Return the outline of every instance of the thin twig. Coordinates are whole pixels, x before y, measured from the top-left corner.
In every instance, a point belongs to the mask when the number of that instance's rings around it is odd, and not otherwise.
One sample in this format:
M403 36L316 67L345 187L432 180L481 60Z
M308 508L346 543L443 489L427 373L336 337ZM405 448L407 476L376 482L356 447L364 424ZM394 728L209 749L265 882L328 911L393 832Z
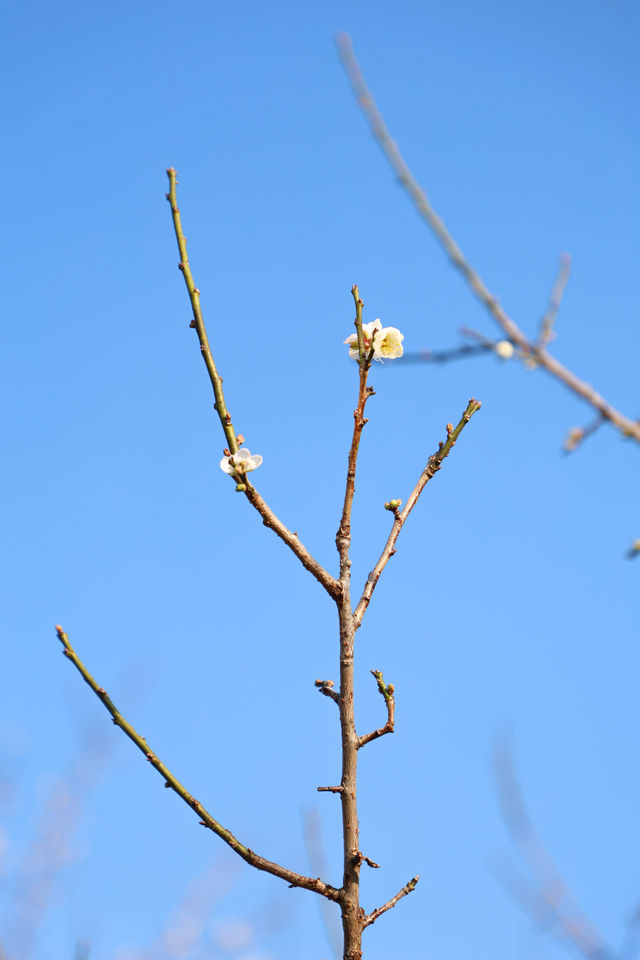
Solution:
M222 379L217 370L210 347L200 303L200 291L195 285L190 267L177 199L177 171L170 167L167 171L170 187L167 197L171 207L173 223L180 255L179 267L184 277L193 312L191 326L195 328L200 344L200 348L211 382L215 398L214 407L217 413L231 454L237 453L240 438L236 433L226 406L222 385ZM262 517L264 525L273 530L293 552L304 566L321 584L334 599L340 594L340 584L313 557L300 541L297 535L286 527L277 517L247 478L243 475L243 482L239 486L246 497Z
M389 733L394 733L395 711L395 699L394 695L395 689L393 684L386 685L381 671L372 670L370 671L376 680L379 693L383 696L386 704L388 715L387 723L382 727L366 735L359 737L358 746L361 747L368 743Z
M458 437L474 413L480 409L481 403L472 398L455 429L451 424L447 424L447 440L439 445L439 450L429 458L428 462L402 510L395 510L395 519L385 546L375 567L370 573L353 616L356 629L360 626L363 617L382 572L391 556L395 553L395 544L403 526L429 480L436 474L453 447Z
M587 383L583 381L561 364L544 349L531 342L504 310L496 296L491 293L478 273L470 264L421 189L387 130L385 123L366 84L362 71L355 57L350 39L346 34L340 34L337 39L339 53L360 107L366 116L374 136L403 187L410 197L419 213L434 233L455 267L459 270L475 294L502 329L510 341L532 356L535 362L601 413L604 418L616 426L625 437L632 437L640 443L640 425L614 408Z
M566 453L574 452L586 439L596 433L604 422L604 418L600 414L594 418L584 427L575 427L570 429L567 433L564 443L563 448Z
M550 295L546 311L541 320L537 346L544 349L555 336L554 325L571 272L571 257L565 253L560 258L556 276Z
M200 291L196 286L191 271L187 252L186 241L182 227L180 213L177 203L176 187L177 183L177 171L170 167L167 171L170 187L166 197L170 204L175 233L180 255L179 268L183 275L191 303L193 314L191 325L195 328L200 344L201 351L211 382L215 398L214 407L217 413L231 453L238 453L238 443L236 434L232 424L231 417L227 410L222 385L222 379L218 373L210 347L200 304Z
M165 782L165 787L170 788L199 816L201 825L211 830L223 840L244 860L257 869L267 872L284 880L292 887L302 887L334 901L339 900L339 891L318 878L305 877L260 856L245 846L227 829L220 824L186 789L150 749L147 743L117 709L104 689L98 685L77 655L62 627L56 625L56 633L63 646L63 653L70 660L111 715L114 723L129 737L163 778Z
M372 924L384 913L395 906L403 897L414 891L419 879L419 875L416 875L392 898L382 906L376 909L369 914L365 916L363 923L364 928Z
M316 680L314 685L318 688L319 692L325 696L330 698L339 705L340 700L340 696L338 692L332 689L334 685L333 681L320 680Z
M360 297L357 284L352 287L351 292L355 302L356 314L355 324L358 338L359 358L359 388L357 406L354 412L354 424L351 444L348 457L348 467L343 508L338 535L338 547L342 564L348 560L348 539L350 544L350 526L355 486L356 467L359 447L363 429L368 420L364 416L365 405L368 399L375 394L373 389L367 386L367 380L371 359L365 353L362 330L362 319L364 303ZM341 566L341 579L344 572ZM344 548L345 543L347 547L346 554Z

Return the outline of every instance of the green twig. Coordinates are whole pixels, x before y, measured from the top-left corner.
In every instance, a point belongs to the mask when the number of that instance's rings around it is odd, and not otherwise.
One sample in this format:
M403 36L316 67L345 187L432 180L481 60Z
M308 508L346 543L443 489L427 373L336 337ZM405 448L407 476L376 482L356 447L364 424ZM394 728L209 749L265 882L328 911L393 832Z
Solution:
M187 253L186 240L182 228L180 213L177 203L176 185L177 181L177 171L170 167L167 171L170 187L169 192L166 196L171 208L174 227L180 255L179 268L183 275L188 292L193 312L193 319L191 324L196 330L200 344L200 348L213 388L215 399L214 406L219 417L231 454L238 452L238 443L236 434L232 424L231 417L227 410L222 385L222 379L218 373L210 347L200 305L200 291L195 285L191 271Z
M444 460L448 456L460 434L470 419L481 408L481 403L472 398L455 429L451 424L447 424L447 439L439 444L439 450L430 457L414 489L411 493L403 509L394 511L394 522L386 544L376 565L370 573L353 616L355 628L359 627L381 574L389 559L395 552L395 545L401 529L420 496L425 486L439 470Z
M227 829L220 824L186 789L151 750L147 743L117 709L109 697L105 689L99 686L76 654L61 626L56 626L56 633L63 646L63 653L74 665L85 681L101 701L112 717L113 721L133 742L163 778L165 787L171 789L199 816L201 825L211 830L233 849L241 858L254 867L285 880L292 887L299 887L307 889L334 901L339 900L339 891L318 878L306 877L265 859L244 845Z
M392 898L385 904L368 915L364 917L363 926L365 928L372 924L377 920L379 916L393 907L405 896L414 891L419 880L419 875L416 875Z
M225 404L221 378L218 373L211 351L200 305L200 293L193 280L187 255L186 240L183 232L176 194L177 172L173 167L167 170L170 188L167 198L171 207L173 222L180 255L179 268L183 274L191 302L193 317L191 324L196 330L199 339L201 352L213 387L216 408L228 445L228 449L231 454L237 453L239 444L244 439L237 436ZM313 557L303 545L297 535L286 527L269 507L245 475L235 474L234 481L242 480L237 486L262 517L264 525L273 530L289 547L305 567L322 585L333 598L339 597L340 585Z
M354 300L356 309L356 315L354 323L356 328L359 358L358 361L361 367L366 364L366 353L364 343L364 336L362 328L362 320L364 304L359 295L358 285L356 283L351 290Z
M378 691L384 699L386 704L388 715L387 723L382 727L366 735L359 737L358 746L361 747L368 743L389 733L394 733L395 717L395 699L394 695L395 689L393 684L385 684L382 671L370 670L371 673L377 681Z

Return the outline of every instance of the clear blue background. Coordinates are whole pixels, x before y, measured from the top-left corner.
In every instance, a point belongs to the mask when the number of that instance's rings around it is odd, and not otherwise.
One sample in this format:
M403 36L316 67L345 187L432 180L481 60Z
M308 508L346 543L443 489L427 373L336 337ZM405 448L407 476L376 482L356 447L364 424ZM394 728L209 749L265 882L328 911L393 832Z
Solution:
M164 959L315 960L331 956L316 897L239 865L160 781L60 654L52 625L61 621L89 669L187 787L249 846L302 872L310 871L303 833L308 810L320 818L330 881L340 883L339 802L315 787L339 781L337 711L312 685L316 677L337 679L337 622L332 603L219 472L222 440L193 332L166 200L166 167L175 164L191 261L235 426L265 461L254 481L272 507L324 564L336 571L334 547L356 391L356 370L341 342L352 330L351 283L359 282L367 317L402 329L407 350L455 346L460 324L495 331L411 207L369 135L338 62L333 34L347 29L394 138L460 244L515 320L534 336L562 250L571 252L574 267L553 346L557 356L631 417L638 414L638 6L632 2L419 3L27 2L3 7L4 132L2 265L5 553L0 734L1 942L14 960L71 959L76 940L90 941L92 960ZM365 957L512 958L562 956L501 887L492 868L511 854L491 771L492 743L502 731L512 734L523 791L541 836L587 913L615 948L639 897L637 566L623 557L638 527L637 447L605 427L571 458L560 452L567 429L591 421L591 411L543 373L487 357L444 367L386 364L375 369L354 513L354 588L365 581L390 528L384 500L407 496L430 453L473 394L484 404L410 519L357 639L358 724L364 732L385 719L369 668L381 669L397 689L397 733L367 747L360 761L361 848L383 868L363 873L363 903L369 911L420 872L417 891L365 933ZM161 945L177 911L197 939L181 953Z

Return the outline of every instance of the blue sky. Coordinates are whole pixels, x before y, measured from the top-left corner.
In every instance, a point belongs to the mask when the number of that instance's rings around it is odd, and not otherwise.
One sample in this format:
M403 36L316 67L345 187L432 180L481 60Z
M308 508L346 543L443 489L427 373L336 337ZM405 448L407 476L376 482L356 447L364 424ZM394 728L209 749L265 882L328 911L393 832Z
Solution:
M26 3L3 11L4 175L2 404L5 411L4 525L5 648L0 721L0 939L12 959L72 958L76 941L91 942L91 959L330 960L330 949L315 897L236 864L151 771L61 656L52 626L61 621L91 672L190 790L249 846L304 873L309 870L303 827L310 811L321 822L330 881L340 883L339 805L315 786L339 781L337 711L312 686L317 677L337 679L337 621L329 599L239 496L218 467L223 444L193 332L166 201L166 167L174 164L192 265L234 423L265 461L254 479L264 498L331 570L358 377L341 341L352 331L351 284L359 282L366 318L402 329L407 350L454 347L460 325L496 333L403 195L369 134L338 62L333 34L347 30L391 132L459 244L520 326L534 335L562 250L573 257L573 271L557 326L556 355L629 416L638 416L638 7L630 2L277 3ZM429 455L473 394L484 404L412 515L357 638L358 723L363 732L384 722L370 668L381 669L397 690L397 733L367 747L360 760L362 850L383 867L363 875L363 903L372 910L419 872L418 890L365 933L366 960L399 955L507 959L563 956L562 948L538 933L494 878L495 867L510 851L491 771L492 745L501 733L511 735L526 802L550 852L590 918L616 947L638 899L637 565L623 555L640 530L637 509L637 448L605 427L570 458L560 449L568 428L590 422L591 411L544 374L489 357L443 366L376 367L354 511L354 587L366 580L389 530L384 500L407 496ZM160 944L182 903L203 936L182 955ZM36 884L43 903L29 943L16 918Z

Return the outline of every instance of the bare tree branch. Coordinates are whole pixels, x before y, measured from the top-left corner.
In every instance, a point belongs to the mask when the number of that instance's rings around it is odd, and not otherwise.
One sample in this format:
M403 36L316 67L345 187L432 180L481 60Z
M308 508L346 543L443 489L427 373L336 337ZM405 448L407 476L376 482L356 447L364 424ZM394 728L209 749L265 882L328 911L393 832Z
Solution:
M338 901L341 892L318 878L311 878L296 873L276 863L267 860L245 846L227 829L220 824L186 789L150 749L147 743L117 709L104 689L98 685L77 655L62 627L56 625L56 633L63 646L63 653L70 660L111 715L114 723L128 736L163 778L165 782L165 787L173 790L200 818L200 823L220 837L239 856L256 869L267 872L284 880L292 887L299 887L312 891L333 901Z
M236 434L225 401L221 378L217 370L210 347L200 303L200 292L193 279L187 254L186 239L183 232L176 191L177 171L171 167L167 171L170 189L166 197L170 204L174 228L181 258L178 266L185 280L193 312L193 318L190 325L197 331L201 353L210 378L215 398L214 407L217 413L227 442L229 455L236 454L244 438ZM298 558L302 564L321 584L334 599L339 595L340 585L313 557L300 541L296 533L289 530L276 516L245 475L242 483L237 485L237 489L242 492L262 517L264 525L273 530L287 545Z
M373 911L364 918L364 927L371 925L384 913L395 906L403 897L414 891L419 880L419 875L416 875L392 898L383 905Z
M481 403L472 398L455 429L451 424L447 424L447 440L439 445L438 451L431 456L404 508L400 511L397 507L393 510L395 518L391 531L381 555L375 567L370 573L353 616L356 630L360 625L363 617L382 572L391 556L395 553L395 544L403 526L429 480L433 478L450 452L463 429L472 417L481 407Z
M540 323L540 329L537 344L538 348L544 349L551 340L555 338L554 325L570 275L571 267L571 257L567 254L563 254L560 259L556 276L551 292L548 305Z
M314 684L321 694L331 699L339 705L340 697L339 693L332 689L334 685L333 681L327 680L316 680Z
M360 107L368 120L372 132L392 168L421 216L431 229L455 267L459 270L475 294L504 332L509 340L530 356L540 366L597 410L607 420L617 427L625 437L631 437L640 443L640 424L614 408L587 383L581 380L549 354L544 346L531 342L504 310L496 296L490 292L483 280L466 258L412 174L397 146L391 137L369 89L354 54L350 38L345 34L340 34L337 39L339 53Z
M382 672L371 669L371 673L377 681L378 691L384 699L386 704L388 715L387 723L382 727L366 735L359 737L358 744L359 748L374 740L394 731L395 715L395 699L394 695L395 689L393 684L385 685Z
M339 701L342 755L341 789L340 793L343 841L343 881L341 892L342 921L344 942L344 960L361 960L362 914L359 899L360 866L358 809L357 802L357 767L358 737L355 723L354 700L354 650L355 630L350 591L351 575L351 515L354 495L358 452L363 429L367 421L364 416L365 404L374 391L366 384L374 350L365 345L362 326L364 304L359 294L358 286L354 285L351 290L356 310L355 324L358 348L359 386L348 464L344 500L340 522L336 537L336 545L339 556L341 593L337 601L340 633L340 690Z

